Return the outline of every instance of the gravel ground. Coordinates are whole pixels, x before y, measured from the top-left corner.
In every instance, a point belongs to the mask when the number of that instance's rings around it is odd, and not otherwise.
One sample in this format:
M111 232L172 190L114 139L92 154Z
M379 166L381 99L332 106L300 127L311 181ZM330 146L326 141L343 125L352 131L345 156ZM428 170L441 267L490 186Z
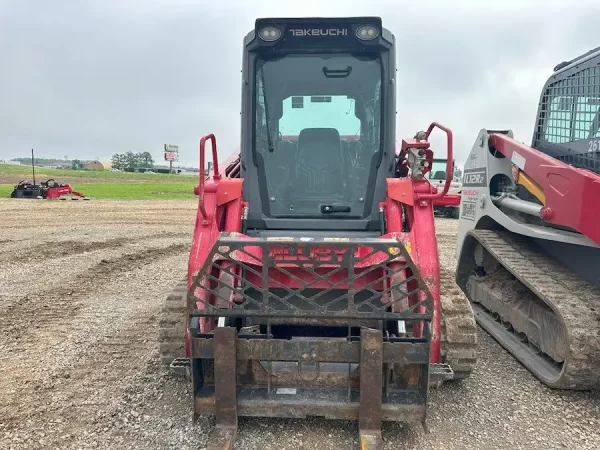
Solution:
M160 372L157 363L157 315L161 302L185 272L197 205L192 201L115 201L65 202L0 200L0 449L78 449L82 448L137 449L203 449L214 421L203 417L194 425L191 420L190 390L187 382ZM472 378L459 383L449 383L430 393L429 434L420 427L384 423L383 433L387 449L507 449L600 448L600 396L591 392L557 392L544 387L481 330L479 334L479 361ZM344 421L257 419L240 418L236 449L336 449L357 448L357 423ZM454 244L458 221L438 218L437 225L442 268L454 272Z

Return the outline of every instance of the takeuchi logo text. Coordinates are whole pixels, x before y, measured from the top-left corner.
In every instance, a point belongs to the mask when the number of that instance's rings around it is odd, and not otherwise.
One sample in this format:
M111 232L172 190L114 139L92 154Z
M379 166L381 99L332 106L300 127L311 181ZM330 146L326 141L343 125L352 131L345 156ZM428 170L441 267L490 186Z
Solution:
M291 34L296 37L309 36L347 36L348 30L346 29L329 28L327 29L303 29L299 28L297 29L290 29Z

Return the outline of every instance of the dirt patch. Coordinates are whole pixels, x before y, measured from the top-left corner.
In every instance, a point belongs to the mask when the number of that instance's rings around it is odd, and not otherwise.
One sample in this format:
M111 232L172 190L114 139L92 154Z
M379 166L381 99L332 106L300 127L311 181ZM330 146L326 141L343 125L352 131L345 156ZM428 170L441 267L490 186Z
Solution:
M143 235L133 239L121 237L102 241L69 240L44 242L22 250L18 249L11 254L4 255L0 254L0 262L13 260L16 258L29 262L41 259L46 259L50 261L54 259L101 250L103 249L116 248L141 240L149 240L157 238L180 237L186 236L186 233L176 232L159 233ZM3 241L7 243L12 241ZM4 243L0 240L0 244Z
M129 241L124 238L117 238L105 241L87 242L69 240L54 242L48 242L36 245L32 248L21 251L17 250L13 254L7 255L0 255L0 261L8 261L12 260L16 257L29 261L36 259L46 259L50 260L54 258L66 257L70 255L79 254L101 249L122 246Z
M48 327L56 329L55 320L69 319L82 307L88 297L108 283L115 274L122 276L142 266L148 261L156 261L170 255L189 251L190 246L185 244L174 244L166 247L148 249L128 254L112 259L104 259L85 272L74 277L61 286L22 297L16 302L9 306L0 317L0 338L6 342L21 340L26 333Z

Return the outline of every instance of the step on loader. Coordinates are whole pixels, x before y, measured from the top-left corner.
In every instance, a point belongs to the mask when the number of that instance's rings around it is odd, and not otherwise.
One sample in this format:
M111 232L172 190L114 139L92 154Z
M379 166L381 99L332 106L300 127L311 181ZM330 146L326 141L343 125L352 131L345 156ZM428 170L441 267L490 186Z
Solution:
M600 388L600 231L600 121L600 47L574 60L558 65L542 91L532 146L517 142L511 130L480 130L465 165L457 246L458 263L455 280L471 301L477 322L536 377L550 388L587 390Z
M446 194L452 180L452 132L435 122L411 139L403 140L396 155L395 119L395 38L376 17L353 18L258 19L244 41L240 151L220 167L215 136L211 134L200 139L200 179L195 191L200 198L187 276L167 299L160 322L160 351L163 364L192 378L194 415L215 415L217 424L206 446L211 449L234 448L238 416L287 417L303 418L310 416L358 421L361 449L378 449L382 446L381 421L398 421L425 424L430 385L469 377L476 360L476 324L467 299L457 288L451 274L440 272L432 202ZM434 159L428 138L436 128L447 134L447 181L439 192L425 177ZM211 143L213 167L208 177L204 178L206 143Z

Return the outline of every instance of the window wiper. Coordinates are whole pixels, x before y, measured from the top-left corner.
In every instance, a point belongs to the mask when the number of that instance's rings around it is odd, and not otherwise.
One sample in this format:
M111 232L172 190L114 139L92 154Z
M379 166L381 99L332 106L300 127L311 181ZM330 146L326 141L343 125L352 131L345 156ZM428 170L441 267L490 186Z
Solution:
M341 213L351 212L351 207L346 205L320 205L320 210L322 214Z
M269 121L268 106L268 102L266 96L266 88L264 74L264 65L261 69L261 76L262 86L264 105L264 110L266 127L268 147L268 152L273 153L274 151L274 147L270 131Z

